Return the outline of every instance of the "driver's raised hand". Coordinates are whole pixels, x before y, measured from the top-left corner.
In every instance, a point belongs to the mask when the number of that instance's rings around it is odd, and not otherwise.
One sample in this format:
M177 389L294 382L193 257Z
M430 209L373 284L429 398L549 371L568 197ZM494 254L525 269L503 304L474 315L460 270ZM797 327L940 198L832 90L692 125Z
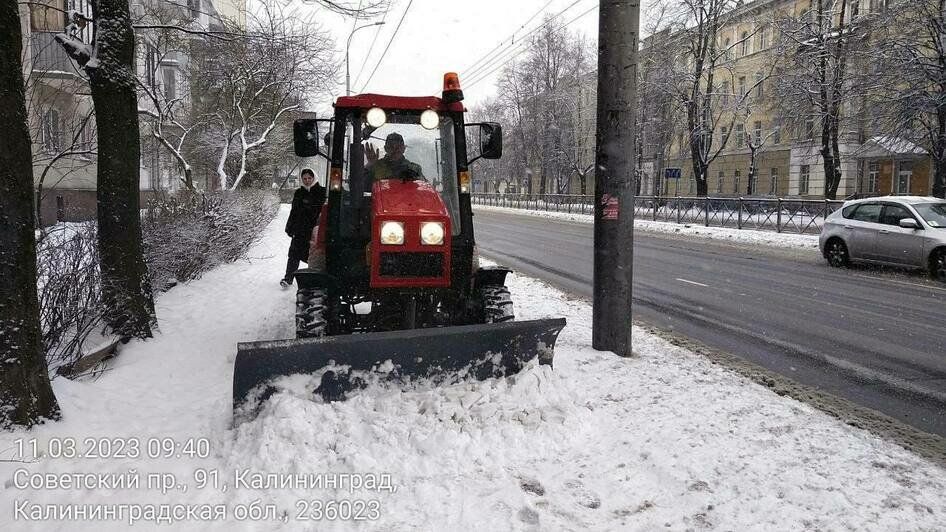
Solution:
M365 146L365 153L367 161L367 165L370 166L377 162L379 158L379 149L372 144L366 141Z

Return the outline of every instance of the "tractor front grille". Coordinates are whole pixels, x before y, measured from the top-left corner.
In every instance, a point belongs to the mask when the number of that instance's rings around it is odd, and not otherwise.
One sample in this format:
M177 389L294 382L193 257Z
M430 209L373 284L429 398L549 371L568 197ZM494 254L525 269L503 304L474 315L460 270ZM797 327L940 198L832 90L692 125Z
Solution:
M383 277L413 277L417 278L444 277L444 253L412 252L381 252L379 266L379 275Z

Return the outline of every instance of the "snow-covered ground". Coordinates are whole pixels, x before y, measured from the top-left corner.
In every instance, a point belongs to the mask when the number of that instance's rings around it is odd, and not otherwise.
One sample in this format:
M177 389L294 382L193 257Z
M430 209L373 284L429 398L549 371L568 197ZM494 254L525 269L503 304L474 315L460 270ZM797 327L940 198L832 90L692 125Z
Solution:
M226 505L226 521L196 521L199 513L188 516L168 529L285 530L674 530L716 528L731 530L941 530L946 528L946 470L859 429L852 428L804 404L778 395L643 330L635 329L636 358L622 358L590 349L591 308L535 280L511 275L510 284L520 317L566 316L569 320L556 349L555 368L531 367L515 377L429 389L368 388L346 402L325 404L287 393L274 396L256 420L231 428L230 386L236 341L291 337L293 292L278 289L288 242L283 235L285 208L244 261L219 267L199 279L163 294L157 302L162 335L148 342L130 344L97 381L74 382L59 378L53 383L65 418L30 431L0 435L0 460L17 459L17 439L33 439L53 454L26 462L0 462L0 530L105 530L125 528L129 514L148 516L149 505ZM37 507L52 505L115 505L126 519L103 522L25 521ZM139 478L139 488L51 489L49 482L76 472ZM60 458L73 437L81 454L89 438L123 439L125 458ZM396 490L349 489L352 477L365 481L388 474ZM164 451L162 437L181 443L206 437L210 451L204 459L201 446L171 448L167 458L149 458ZM303 520L299 517L335 516L339 508L347 518L351 509L379 519L360 522ZM275 521L237 520L267 505L276 505ZM175 475L167 492L148 488L148 474ZM317 478L320 488L303 489L296 480ZM154 529L155 522L142 519L135 528ZM115 455L118 449L97 445L100 454ZM340 482L346 489L326 489L328 483Z
M818 236L757 230L720 227L709 227L699 224L680 224L636 218L634 222L636 230L640 231L693 236L701 238L754 245L762 245L782 248L818 250ZM594 222L593 215L548 211L542 211L480 205L473 205L474 211L495 211L521 215L534 216L591 224Z

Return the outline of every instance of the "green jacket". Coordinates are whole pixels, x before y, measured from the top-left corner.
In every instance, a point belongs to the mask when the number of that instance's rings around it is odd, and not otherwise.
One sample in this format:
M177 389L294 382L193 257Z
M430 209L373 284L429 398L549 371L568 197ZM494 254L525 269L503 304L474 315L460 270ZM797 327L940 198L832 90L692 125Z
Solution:
M404 174L406 170L411 170L418 178L423 178L423 174L421 166L402 157L401 159L395 162L384 157L380 159L368 169L368 175L372 181L390 178L397 178L406 177Z

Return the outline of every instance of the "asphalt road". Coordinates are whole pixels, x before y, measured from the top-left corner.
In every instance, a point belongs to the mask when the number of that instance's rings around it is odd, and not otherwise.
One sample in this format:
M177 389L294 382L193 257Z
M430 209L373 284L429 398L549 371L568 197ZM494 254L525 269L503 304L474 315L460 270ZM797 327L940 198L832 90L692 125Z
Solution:
M841 270L829 268L815 251L800 253L665 236L637 231L634 243L634 318L686 336L708 346L728 352L799 382L880 412L927 432L946 436L946 287L909 272L890 273L863 268ZM479 251L487 258L591 300L593 279L593 230L592 225L519 215L477 210L474 221Z

